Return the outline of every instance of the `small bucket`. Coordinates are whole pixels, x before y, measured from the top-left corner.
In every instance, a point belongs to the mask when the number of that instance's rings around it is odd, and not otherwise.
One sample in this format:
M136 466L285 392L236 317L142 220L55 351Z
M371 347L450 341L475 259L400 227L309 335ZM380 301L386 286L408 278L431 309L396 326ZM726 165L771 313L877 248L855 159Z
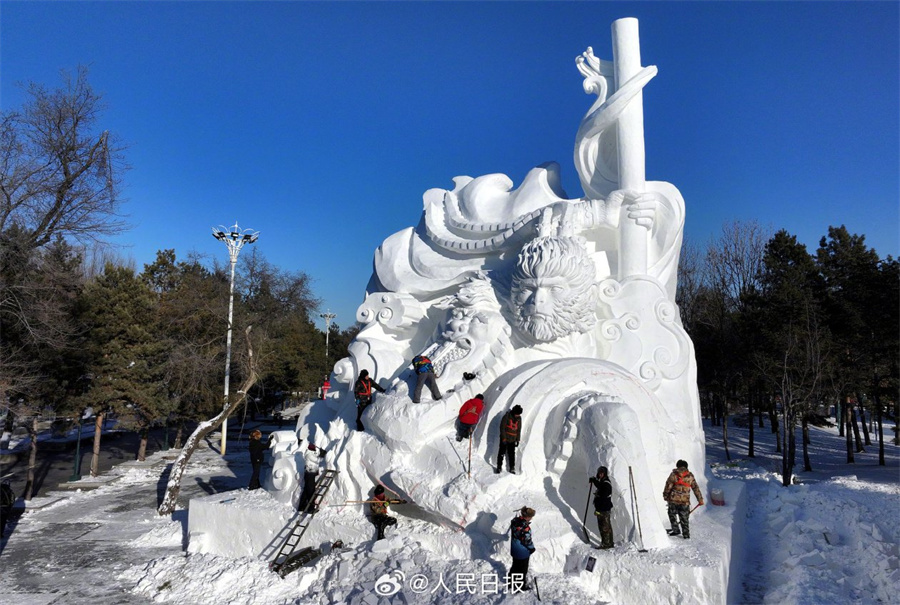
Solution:
M710 499L713 505L720 506L726 505L725 504L724 494L721 488L712 488L710 491Z

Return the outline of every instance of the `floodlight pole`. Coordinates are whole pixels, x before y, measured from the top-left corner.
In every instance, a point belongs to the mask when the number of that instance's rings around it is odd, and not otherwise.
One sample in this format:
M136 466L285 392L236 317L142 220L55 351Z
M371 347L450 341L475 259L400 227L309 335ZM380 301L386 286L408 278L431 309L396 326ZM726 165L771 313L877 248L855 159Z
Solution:
M326 321L326 340L325 359L326 367L325 365L326 376L330 374L328 366L329 350L329 344L330 324L332 320L336 317L336 314L332 313L328 310L327 312L319 315Z
M236 222L227 234L224 228L213 229L213 235L216 239L225 243L228 249L230 258L230 288L226 348L225 377L224 389L223 408L227 409L229 405L230 371L231 355L233 308L235 269L239 253L244 244L252 244L258 237L258 232L252 232L248 230L241 230ZM222 423L220 453L223 457L226 452L227 420L227 415Z

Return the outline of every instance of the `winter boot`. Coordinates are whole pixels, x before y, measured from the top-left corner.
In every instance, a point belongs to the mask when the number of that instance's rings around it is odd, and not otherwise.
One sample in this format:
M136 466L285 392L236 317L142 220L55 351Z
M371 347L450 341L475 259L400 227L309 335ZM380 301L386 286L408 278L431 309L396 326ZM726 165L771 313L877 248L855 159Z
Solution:
M496 474L500 474L502 472L502 468L501 467L497 467L494 469L494 473Z
M667 530L667 534L672 537L676 537L680 535L680 530L674 528L672 529Z

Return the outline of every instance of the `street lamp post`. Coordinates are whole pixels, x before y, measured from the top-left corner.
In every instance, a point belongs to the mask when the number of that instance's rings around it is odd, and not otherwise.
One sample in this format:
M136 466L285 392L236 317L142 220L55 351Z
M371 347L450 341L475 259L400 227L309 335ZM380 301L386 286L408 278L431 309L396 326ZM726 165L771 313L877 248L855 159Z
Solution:
M326 376L330 374L328 366L329 350L329 344L330 324L332 320L336 317L336 314L332 313L328 310L327 312L319 315L326 321L326 338L325 361L325 366Z
M224 394L224 408L228 408L229 402L230 370L231 354L233 307L235 270L238 255L243 245L254 243L258 238L258 232L247 230L241 230L236 222L229 232L222 227L213 229L213 235L216 239L225 243L228 249L230 258L230 289L227 333ZM224 456L226 452L227 417L222 422L220 455Z

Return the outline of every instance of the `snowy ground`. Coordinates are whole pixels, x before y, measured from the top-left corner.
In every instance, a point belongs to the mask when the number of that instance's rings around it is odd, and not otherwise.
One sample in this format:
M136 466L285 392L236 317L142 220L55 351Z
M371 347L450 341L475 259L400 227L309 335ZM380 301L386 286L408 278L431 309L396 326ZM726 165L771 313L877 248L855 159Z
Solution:
M134 603L237 604L312 603L536 603L535 594L493 594L494 582L508 565L505 544L500 544L499 555L472 551L466 559L459 556L466 534L432 528L423 520L401 518L402 532L387 531L391 538L375 545L365 539L283 579L269 571L264 561L190 553L186 551L187 511L180 508L172 518L157 518L155 508L169 461L158 453L143 463L123 463L108 474L108 481L96 489L52 494L35 500L33 509L16 522L0 545L0 604ZM737 581L743 585L742 603L827 604L897 602L900 594L900 532L897 521L900 510L900 462L897 445L887 444L887 467L877 466L877 444L856 455L856 465L845 464L844 440L833 430L812 430L812 473L797 473L802 484L783 489L772 435L768 428L756 431L757 449L755 460L746 459L746 429L729 426L731 462L725 460L720 428L707 426L708 460L716 477L746 481L748 498L745 539L735 558L744 563ZM191 497L226 492L245 485L250 473L244 444L232 443L224 460L211 449L197 451L185 476L180 503L183 508ZM594 591L580 580L558 574L539 575L543 603L587 604L600 602ZM378 597L376 583L384 589L399 579L398 570L404 573L404 585L417 573L431 582L422 595L408 588L390 597ZM372 533L358 518L347 531ZM634 603L629 594L618 594L613 603ZM500 535L491 538L499 544L507 539ZM443 576L446 589L437 583Z

